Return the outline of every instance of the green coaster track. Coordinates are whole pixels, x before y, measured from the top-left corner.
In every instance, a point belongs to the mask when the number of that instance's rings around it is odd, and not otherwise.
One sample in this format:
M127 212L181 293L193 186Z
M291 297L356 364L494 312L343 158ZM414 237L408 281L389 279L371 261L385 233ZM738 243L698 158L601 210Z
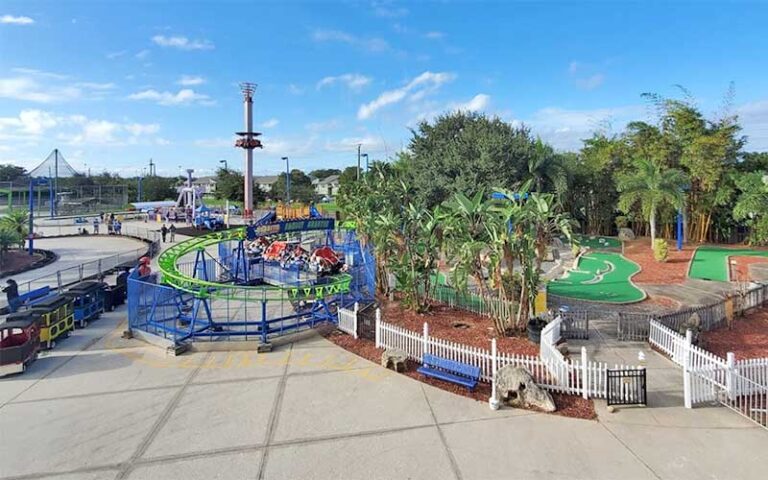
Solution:
M326 278L326 283L314 285L308 282L304 284L283 286L265 285L239 285L208 281L192 277L179 271L176 263L184 256L226 241L243 241L245 237L245 226L192 238L174 245L163 252L158 258L158 265L163 277L163 282L170 286L199 298L221 298L246 301L267 300L298 300L315 298L320 299L330 296L349 292L352 276L345 273Z

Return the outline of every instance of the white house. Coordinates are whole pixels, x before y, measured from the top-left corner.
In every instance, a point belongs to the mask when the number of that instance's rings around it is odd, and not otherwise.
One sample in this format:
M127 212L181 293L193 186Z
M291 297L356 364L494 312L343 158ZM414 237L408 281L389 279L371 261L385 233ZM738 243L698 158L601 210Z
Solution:
M198 189L204 194L210 194L215 192L216 188L216 176L207 176L205 177L201 177L193 180L192 185L193 187Z
M339 180L339 175L332 175L323 179L314 179L312 183L315 190L316 194L323 196L327 196L332 197L336 195L338 191L340 185Z
M272 185L277 181L279 177L272 175L266 176L254 176L253 179L254 185L259 187L263 192L268 193L271 189Z

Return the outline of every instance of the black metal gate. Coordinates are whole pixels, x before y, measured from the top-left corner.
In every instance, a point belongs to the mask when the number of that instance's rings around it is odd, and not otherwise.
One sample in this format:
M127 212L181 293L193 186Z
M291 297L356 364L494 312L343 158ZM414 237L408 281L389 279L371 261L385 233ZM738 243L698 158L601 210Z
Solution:
M635 369L608 369L606 374L607 376L607 405L646 405L647 398L646 383L646 368L637 368Z

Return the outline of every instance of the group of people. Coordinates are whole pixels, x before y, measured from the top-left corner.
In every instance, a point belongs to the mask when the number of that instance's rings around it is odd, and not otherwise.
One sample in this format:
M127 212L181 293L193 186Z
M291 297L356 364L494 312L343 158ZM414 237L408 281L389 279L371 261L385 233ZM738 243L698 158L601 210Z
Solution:
M100 225L106 223L107 227L107 233L110 235L122 235L122 222L120 218L116 217L114 213L107 214L103 212L101 212L98 217L93 219L93 234L100 234Z
M175 242L175 235L177 230L175 224L171 223L170 227L165 224L163 224L160 230L161 235L163 243L166 243L167 236L170 234L170 242L173 243Z

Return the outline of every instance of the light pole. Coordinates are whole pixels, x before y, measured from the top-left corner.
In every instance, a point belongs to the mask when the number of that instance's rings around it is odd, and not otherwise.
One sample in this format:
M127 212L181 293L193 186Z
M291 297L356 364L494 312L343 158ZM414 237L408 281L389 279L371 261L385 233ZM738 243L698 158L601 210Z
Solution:
M226 159L223 159L218 162L224 164L224 170L228 172L228 164Z
M362 156L365 157L365 171L368 172L369 168L369 157L367 153L363 153Z
M289 159L286 155L286 157L282 157L282 158L286 163L286 204L290 204L290 176Z
M49 183L49 190L50 188L50 181L45 179L37 178L30 178L29 189L29 198L28 237L28 251L29 255L33 255L34 251L33 244L34 235L33 231L34 205L34 189L35 185Z
M360 177L361 161L361 144L358 144L357 153L357 173L356 178L359 182Z
M137 202L141 202L142 200L142 185L144 172L143 168L139 175L138 179L137 194Z

